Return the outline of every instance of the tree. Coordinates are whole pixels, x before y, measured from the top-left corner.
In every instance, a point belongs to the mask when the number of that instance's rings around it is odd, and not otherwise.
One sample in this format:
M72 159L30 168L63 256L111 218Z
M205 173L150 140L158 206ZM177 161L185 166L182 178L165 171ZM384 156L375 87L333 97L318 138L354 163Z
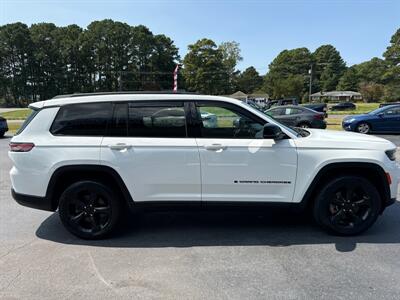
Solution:
M234 41L229 41L231 42L224 42L219 45L219 50L221 50L223 57L223 63L225 67L227 73L229 77L229 87L227 87L228 92L230 92L234 90L235 81L237 81L237 77L239 74L239 72L235 70L237 63L242 60L242 58L240 54L241 51L238 43Z
M348 91L357 91L359 85L360 79L357 72L356 67L352 66L353 67L348 68L340 79L338 84L337 86L337 90Z
M236 82L236 86L237 90L239 90L245 93L252 93L257 90L261 87L263 83L263 79L259 74L256 69L252 66L250 67L249 67L244 71L238 75Z
M346 69L345 63L337 50L334 46L330 45L322 45L312 54L314 62L314 67L313 67L315 79L318 84L318 88L323 91L328 91L335 90L340 78L343 74Z
M5 99L7 105L12 106L19 106L24 104L23 99L29 98L30 92L28 84L32 79L31 67L32 61L32 55L33 47L28 27L25 24L19 23L8 24L0 27L0 90L1 94Z
M60 78L61 82L60 92L63 94L73 93L78 91L82 91L89 82L87 79L85 66L87 62L88 53L85 53L81 48L81 37L83 29L76 25L71 25L64 27L60 27L58 30L58 34L60 49L62 74L65 76Z
M399 28L391 38L390 43L383 55L388 67L386 72L383 77L386 84L385 91L385 97L384 97L386 101L400 101L400 40L400 30Z
M293 94L297 94L301 98L308 88L308 71L312 63L312 57L310 51L306 48L299 48L295 49L282 51L271 63L269 66L269 71L265 77L264 88L273 98L279 98L285 96L293 96ZM288 91L284 92L283 87L288 87L288 81L296 84L295 90ZM300 81L302 84L301 93L299 90Z
M62 90L62 82L64 78L61 55L59 49L61 48L58 28L52 23L41 23L37 24L33 24L30 28L30 35L34 49L32 66L33 74L32 87L33 85L33 98L42 100L51 98L55 95L60 94Z
M214 94L225 94L229 85L229 75L224 64L222 52L212 40L208 39L202 39L193 44L188 46L189 51L184 58L184 66L183 73L187 87L190 91L196 91L201 93Z
M356 65L355 66L356 70L361 81L366 82L380 83L384 83L384 76L387 71L387 65L384 60L375 57L370 60Z
M384 94L384 85L382 84L371 82L370 83L366 82L362 82L359 86L359 91L362 95L365 102L375 102L381 100Z

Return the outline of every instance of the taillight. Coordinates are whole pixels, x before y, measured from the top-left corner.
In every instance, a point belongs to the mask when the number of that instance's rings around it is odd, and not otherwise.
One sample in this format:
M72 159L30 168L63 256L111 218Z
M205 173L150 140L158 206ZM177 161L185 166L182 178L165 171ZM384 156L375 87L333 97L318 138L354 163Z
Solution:
M324 114L316 114L315 116L314 114L314 119L323 120L324 118Z
M386 173L386 176L388 184L391 185L392 183L391 175L388 173Z
M13 152L28 152L34 148L32 147L36 146L32 143L20 143L12 142L8 145L10 146L10 151Z

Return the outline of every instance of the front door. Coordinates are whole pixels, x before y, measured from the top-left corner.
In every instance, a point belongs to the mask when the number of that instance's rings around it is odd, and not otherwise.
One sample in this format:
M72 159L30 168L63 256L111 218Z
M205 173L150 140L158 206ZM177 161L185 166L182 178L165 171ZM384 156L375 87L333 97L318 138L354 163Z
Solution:
M107 136L103 138L101 150L101 162L115 169L121 176L133 198L135 202L154 201L192 201L201 203L200 168L199 153L195 138L189 138L187 134L186 110L183 102L150 101L146 102L133 101L129 103L114 103L113 119L107 130Z
M297 154L295 146L291 138L277 141L270 139L262 139L263 126L266 122L243 108L233 104L218 102L198 101L196 105L199 131L196 139L199 149L201 164L202 199L206 202L291 202L294 192L297 164ZM202 117L207 115L207 120Z

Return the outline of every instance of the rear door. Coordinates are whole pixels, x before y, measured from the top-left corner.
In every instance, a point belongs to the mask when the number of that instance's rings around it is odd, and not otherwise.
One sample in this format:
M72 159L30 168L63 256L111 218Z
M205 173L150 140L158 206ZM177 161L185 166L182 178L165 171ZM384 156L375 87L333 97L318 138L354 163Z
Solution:
M135 101L127 103L115 103L113 110L113 119L102 142L101 153L101 160L103 164L110 166L119 172L132 196L133 200L138 202L157 201L163 202L167 201L174 202L192 201L200 203L201 197L200 174L200 165L199 154L195 138L188 138L187 131L187 109L182 101L152 101L142 102Z
M295 185L297 162L297 151L291 138L277 141L270 139L263 139L262 135L263 127L266 122L243 108L230 103L207 101L198 101L196 105L197 125L198 130L196 139L199 149L201 162L202 200L208 202L291 202ZM206 113L215 115L216 121L215 126L211 127L201 119L201 115L206 115Z

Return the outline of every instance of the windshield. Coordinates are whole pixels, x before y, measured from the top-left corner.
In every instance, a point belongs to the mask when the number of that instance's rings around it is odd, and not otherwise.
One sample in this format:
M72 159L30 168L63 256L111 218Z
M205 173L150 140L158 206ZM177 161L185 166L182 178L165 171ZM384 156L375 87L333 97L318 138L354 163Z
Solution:
M250 101L248 102L244 102L244 104L259 111L260 112L272 119L282 127L297 137L301 137L308 136L309 134L309 132L305 130L300 128L290 127L285 125L280 122L275 118L266 112L265 110L255 103L254 103Z
M389 106L385 106L374 110L368 113L368 114L375 115L382 113L388 109L389 108L393 106L391 105Z

